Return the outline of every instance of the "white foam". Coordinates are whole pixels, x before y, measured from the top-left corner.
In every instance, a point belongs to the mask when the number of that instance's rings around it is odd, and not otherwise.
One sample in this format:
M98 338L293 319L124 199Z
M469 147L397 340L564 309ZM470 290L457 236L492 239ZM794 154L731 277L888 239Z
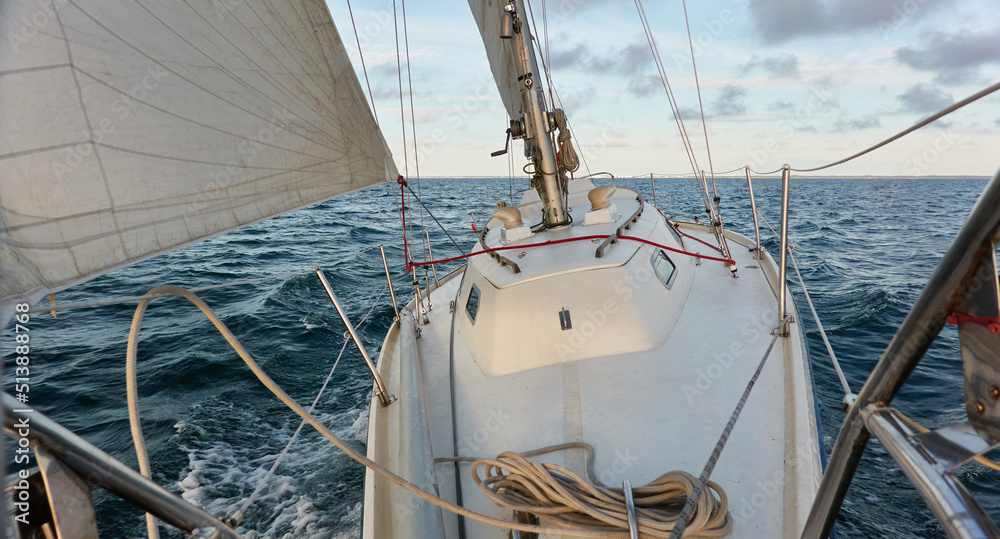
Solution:
M358 485L355 500L345 507L342 500L344 488L352 488L341 480L329 478L331 470L359 466L328 442L307 427L292 446L280 465L248 509L244 523L236 530L249 539L299 539L308 537L355 538L359 536L362 517L362 487ZM226 441L189 440L193 432L206 432L192 422L184 435L190 445L180 447L188 452L189 470L175 485L185 500L201 506L212 515L220 517L240 507L266 475L280 451L278 444L270 444L266 450L235 446ZM368 425L368 410L360 408L315 414L344 440L366 441ZM279 442L286 442L297 425L296 418L289 418L288 423L273 429L272 434ZM256 417L248 417L245 424L255 424L255 428L268 428Z

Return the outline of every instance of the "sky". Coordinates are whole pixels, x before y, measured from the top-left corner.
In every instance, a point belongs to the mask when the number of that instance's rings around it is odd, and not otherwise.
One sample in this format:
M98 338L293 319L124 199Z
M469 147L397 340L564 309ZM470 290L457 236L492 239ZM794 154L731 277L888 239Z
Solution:
M1000 80L1000 4L995 0L691 0L687 7L712 160L708 159L681 0L645 1L644 9L701 169L722 172L747 165L758 171L773 170L788 162L793 168L817 167L853 154ZM353 0L351 5L379 121L401 172L423 176L508 176L511 165L506 157L489 157L504 146L507 117L494 84L478 29L465 0L410 0L406 2L407 40L402 33L402 0L369 0ZM633 0L530 0L539 34L536 43L550 66L554 85L585 163L580 173L607 171L619 176L691 173L691 168ZM847 176L992 176L1000 167L1000 95L998 91L883 149L820 174ZM326 0L363 85L367 87L346 0ZM402 51L408 41L412 91L407 79L405 53L402 58L406 156L405 164L393 12ZM525 162L519 142L515 142L513 168L519 173Z

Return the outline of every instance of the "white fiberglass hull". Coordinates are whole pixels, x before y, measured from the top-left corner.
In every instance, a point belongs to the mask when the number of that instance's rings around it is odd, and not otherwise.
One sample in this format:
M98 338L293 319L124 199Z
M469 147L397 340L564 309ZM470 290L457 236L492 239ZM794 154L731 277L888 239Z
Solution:
M508 372L471 352L475 340L459 322L452 335L452 316L465 317L461 270L453 273L431 290L430 324L420 324L417 338L412 314L404 314L402 327L393 327L386 339L378 366L390 390L400 401L386 408L373 403L368 444L369 457L440 497L462 504L479 513L510 521L511 511L497 507L480 492L470 475L471 463L460 463L457 479L453 463L433 463L436 458L457 456L494 457L504 451L524 452L561 443L583 441L595 446L595 476L609 486L619 486L625 478L638 487L673 469L699 475L769 344L777 321L777 266L769 256L757 261L745 237L726 232L740 275L735 280L720 262L677 264L690 270L676 279L680 315L663 323L667 339L651 349L547 364ZM789 337L777 340L711 477L728 495L734 537L796 537L800 534L821 477L821 460L811 381L805 346L794 306L789 305L794 321ZM410 537L458 537L458 518L417 498L369 471L366 482L364 537L373 538ZM618 313L575 310L574 323L581 332L581 346L600 346L600 339L621 339L602 331ZM541 461L561 464L583 473L583 453L571 451L539 457ZM466 537L507 538L509 532L465 519ZM708 242L715 240L707 228L685 224L685 233ZM643 295L641 273L616 292L623 299L627 290ZM719 256L709 247L687 239L684 249L708 256ZM600 291L576 289L565 293L591 295ZM448 311L452 300L457 300L454 314Z

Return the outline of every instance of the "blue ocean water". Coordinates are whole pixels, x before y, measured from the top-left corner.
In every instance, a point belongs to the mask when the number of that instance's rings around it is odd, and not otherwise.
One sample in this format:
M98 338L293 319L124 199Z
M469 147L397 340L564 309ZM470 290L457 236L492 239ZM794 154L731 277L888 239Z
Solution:
M412 296L412 280L404 274L401 233L396 210L399 194L396 184L378 186L203 242L109 274L57 295L61 304L139 295L162 283L194 288L301 271L296 275L200 293L271 377L301 404L311 402L344 344L344 327L310 268L340 260L325 273L355 323L371 312L358 332L374 356L393 318L377 244L384 244L392 268L396 295L404 302ZM986 180L922 179L792 179L790 235L803 276L853 389L858 391L980 194ZM139 344L139 384L143 425L156 482L220 516L239 506L254 489L297 427L298 419L263 388L205 318L184 299L157 299L146 314ZM32 319L32 405L132 467L136 466L125 406L125 349L134 303L62 312L55 318L39 313ZM364 470L307 427L249 511L241 530L250 537L357 537L360 530ZM933 516L879 444L871 442L838 520L840 537L938 537L944 534ZM893 404L930 428L958 419L963 415L960 356L956 329L947 327ZM470 210L482 224L497 201L527 189L527 181L502 179L424 179L421 197L466 251L473 243ZM317 409L317 417L360 450L364 448L371 380L358 351L350 345ZM842 419L840 386L791 271L792 293L805 320L826 448L830 450ZM142 513L107 493L95 491L102 538L145 536ZM677 220L705 214L694 179L658 179L656 188L658 206ZM718 180L727 229L753 235L744 179ZM765 223L778 227L780 181L762 177L754 183L765 247L776 255L777 243ZM991 515L1000 516L1000 475L972 464L958 474ZM459 254L445 234L425 215L435 259ZM649 180L616 180L653 200ZM462 264L456 261L438 268L440 275ZM412 199L414 233L422 234Z

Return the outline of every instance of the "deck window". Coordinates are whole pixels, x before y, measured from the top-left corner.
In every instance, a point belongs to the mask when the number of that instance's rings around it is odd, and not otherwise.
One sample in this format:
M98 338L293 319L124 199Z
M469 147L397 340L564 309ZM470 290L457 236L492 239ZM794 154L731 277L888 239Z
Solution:
M661 282L669 289L671 288L676 276L676 266L662 249L655 253L651 262L655 273Z
M466 306L466 310L472 323L474 324L478 313L480 297L480 291L477 286L473 284L470 291Z

